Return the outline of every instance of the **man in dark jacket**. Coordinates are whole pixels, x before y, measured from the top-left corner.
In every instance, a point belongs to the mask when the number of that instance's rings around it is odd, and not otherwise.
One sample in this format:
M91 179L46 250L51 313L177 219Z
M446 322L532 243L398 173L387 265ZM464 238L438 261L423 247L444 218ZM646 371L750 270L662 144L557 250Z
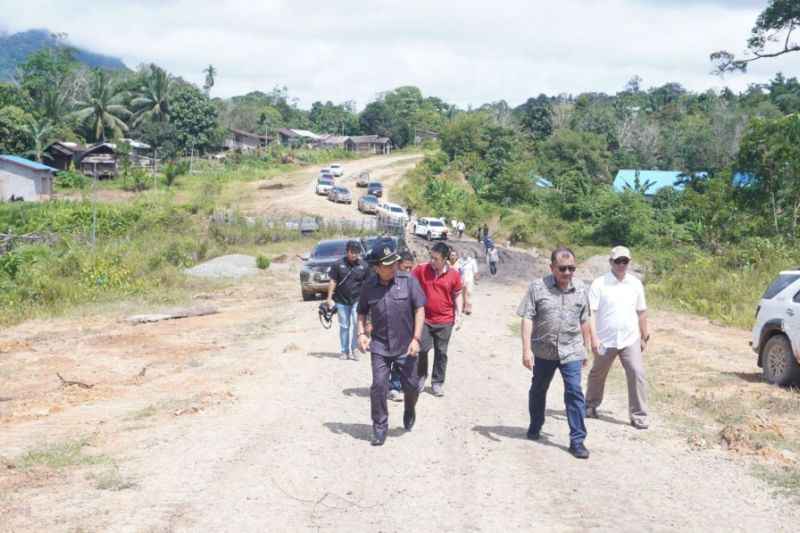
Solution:
M388 411L387 398L390 368L393 363L400 367L405 406L403 420L404 428L409 431L414 427L416 417L415 408L418 396L417 358L425 315L425 296L417 280L405 272L398 272L397 265L401 258L390 245L380 243L373 248L371 262L375 263L376 276L370 277L363 286L357 308L358 318L358 343L362 352L370 351L373 381L370 391L373 432L372 446L384 445L388 428ZM367 334L367 316L371 317L371 339Z
M356 309L362 285L370 273L366 263L360 259L361 247L360 242L352 240L347 243L345 257L331 267L327 301L327 306L331 308L336 307L340 328L340 344L341 352L340 359L345 360L350 359L357 360L356 313Z

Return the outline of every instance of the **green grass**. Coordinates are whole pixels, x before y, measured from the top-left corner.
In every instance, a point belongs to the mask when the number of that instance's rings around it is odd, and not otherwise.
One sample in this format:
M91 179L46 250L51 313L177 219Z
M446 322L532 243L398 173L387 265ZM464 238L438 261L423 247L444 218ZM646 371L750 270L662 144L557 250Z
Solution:
M110 464L112 459L104 455L93 456L82 453L83 448L88 445L87 439L78 439L44 446L27 452L19 457L15 462L16 467L23 470L41 466L56 469L79 465L87 465Z
M98 474L94 474L89 477L95 480L95 488L99 490L118 491L134 488L137 486L134 482L122 476L117 465L112 465L110 468Z

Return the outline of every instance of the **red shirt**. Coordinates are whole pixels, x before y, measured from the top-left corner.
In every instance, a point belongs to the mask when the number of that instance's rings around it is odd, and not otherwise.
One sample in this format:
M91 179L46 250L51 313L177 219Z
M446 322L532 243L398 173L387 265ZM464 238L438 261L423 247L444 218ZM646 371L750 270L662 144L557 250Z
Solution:
M437 276L434 269L430 263L419 264L411 273L418 280L426 296L427 302L425 306L425 322L432 324L453 324L455 320L455 297L462 291L462 281L457 269L448 266L446 271Z

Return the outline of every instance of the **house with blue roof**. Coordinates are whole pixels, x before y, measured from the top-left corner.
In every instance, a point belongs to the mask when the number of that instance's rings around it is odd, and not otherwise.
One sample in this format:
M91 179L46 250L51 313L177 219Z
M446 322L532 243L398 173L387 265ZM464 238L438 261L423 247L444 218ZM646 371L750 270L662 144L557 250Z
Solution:
M20 200L31 201L39 201L53 194L54 176L57 170L49 166L17 156L9 155L0 155L0 201L16 201Z
M686 177L686 172L677 171L644 170L623 169L619 170L613 182L613 189L617 192L622 192L628 189L635 190L635 184L638 173L640 188L644 188L644 196L649 197L654 195L661 189L668 187L672 187L677 190L682 190L685 186L679 182ZM705 177L707 172L695 172L694 175L698 177Z

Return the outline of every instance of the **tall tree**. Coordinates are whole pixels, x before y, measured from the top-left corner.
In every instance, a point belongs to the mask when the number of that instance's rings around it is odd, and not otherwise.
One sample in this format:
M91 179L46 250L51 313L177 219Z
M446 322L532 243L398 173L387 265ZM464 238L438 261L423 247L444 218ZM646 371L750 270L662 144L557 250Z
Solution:
M135 114L133 125L137 126L145 120L151 120L161 122L168 122L170 114L170 99L174 84L172 76L163 69L152 63L144 74L139 94L132 100L131 105Z
M83 123L87 125L94 140L103 142L110 138L118 138L128 131L128 127L125 121L131 116L130 112L122 103L123 93L119 91L117 85L113 83L106 71L96 69L92 71L85 99L76 103L75 117Z
M796 0L769 0L769 4L758 17L747 42L747 50L744 57L738 58L733 53L723 50L712 53L710 57L715 64L715 74L722 74L729 72L745 72L750 63L767 58L774 58L789 53L800 51L800 43L792 39L793 32L800 24L800 3Z
M207 97L208 95L209 97L211 88L214 86L216 77L217 71L213 65L209 65L203 72L205 73L205 81L203 87Z
M25 129L33 143L32 149L26 152L26 155L34 157L36 161L42 162L45 149L52 138L55 131L52 123L47 119L32 119L25 125Z

